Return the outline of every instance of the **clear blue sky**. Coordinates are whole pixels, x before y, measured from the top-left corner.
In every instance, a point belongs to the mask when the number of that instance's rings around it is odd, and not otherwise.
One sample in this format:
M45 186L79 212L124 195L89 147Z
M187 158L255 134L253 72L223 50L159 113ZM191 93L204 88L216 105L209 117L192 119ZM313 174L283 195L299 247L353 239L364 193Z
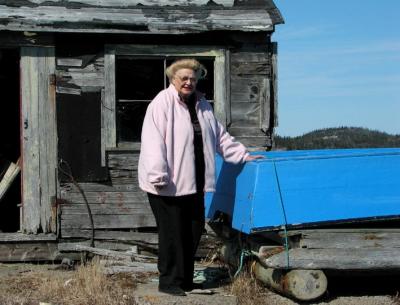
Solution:
M362 127L400 135L400 0L337 0L333 1L323 0L273 0L285 19L285 24L277 25L272 39L278 42L278 112L279 126L276 130L277 134L284 136L297 136L319 128L346 126Z

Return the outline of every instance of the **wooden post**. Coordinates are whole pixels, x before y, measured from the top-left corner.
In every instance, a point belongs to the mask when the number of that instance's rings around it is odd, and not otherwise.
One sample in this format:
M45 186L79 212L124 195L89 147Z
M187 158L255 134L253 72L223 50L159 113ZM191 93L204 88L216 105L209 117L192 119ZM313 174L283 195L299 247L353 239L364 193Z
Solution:
M52 212L51 207L52 199L56 194L57 145L55 103L55 88L54 83L55 59L53 47L22 47L21 52L21 79L22 145L22 178L23 230L28 233L36 233L40 230L46 233L51 231L51 222Z

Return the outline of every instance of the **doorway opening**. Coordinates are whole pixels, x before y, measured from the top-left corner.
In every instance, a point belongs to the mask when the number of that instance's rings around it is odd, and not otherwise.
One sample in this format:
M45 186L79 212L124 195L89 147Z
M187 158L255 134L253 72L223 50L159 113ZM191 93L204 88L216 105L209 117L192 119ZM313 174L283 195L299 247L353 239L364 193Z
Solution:
M20 138L20 73L19 69L20 59L19 49L0 49L0 90L1 94L0 101L0 130L1 134L0 149L0 232L17 232L20 228L21 181L21 174L19 174L19 162L21 153Z

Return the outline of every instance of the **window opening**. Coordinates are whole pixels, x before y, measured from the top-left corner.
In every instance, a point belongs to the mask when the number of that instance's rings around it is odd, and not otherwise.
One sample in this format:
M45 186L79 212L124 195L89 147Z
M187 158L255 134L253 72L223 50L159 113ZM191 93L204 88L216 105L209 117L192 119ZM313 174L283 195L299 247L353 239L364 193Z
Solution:
M182 57L151 57L145 58L138 56L121 56L116 57L115 61L116 79L116 98L117 116L116 121L117 141L118 145L129 142L140 142L141 130L147 106L158 93L169 86L169 82L165 74L165 69L174 61ZM200 81L197 85L197 90L204 93L207 99L212 103L214 102L214 58L202 58L197 59L207 68L208 72L205 80Z

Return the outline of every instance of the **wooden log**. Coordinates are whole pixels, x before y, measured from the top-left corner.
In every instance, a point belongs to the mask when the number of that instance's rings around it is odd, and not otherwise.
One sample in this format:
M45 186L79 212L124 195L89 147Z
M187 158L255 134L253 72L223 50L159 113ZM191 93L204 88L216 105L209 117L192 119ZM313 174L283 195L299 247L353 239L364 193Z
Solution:
M1 179L0 184L0 201L14 181L20 171L20 161L19 159L16 163L10 162L10 163L5 173Z
M385 248L346 248L342 249L292 249L288 251L289 259L289 267L293 269L305 269L309 270L313 269L352 270L396 270L400 269L400 248L395 248L391 249ZM266 259L262 262L268 267L278 269L287 268L287 252L282 252Z
M268 286L281 293L301 301L311 301L319 298L326 292L328 281L323 271L319 270L287 270L266 268L257 262L254 262L252 270L256 277L258 279Z

